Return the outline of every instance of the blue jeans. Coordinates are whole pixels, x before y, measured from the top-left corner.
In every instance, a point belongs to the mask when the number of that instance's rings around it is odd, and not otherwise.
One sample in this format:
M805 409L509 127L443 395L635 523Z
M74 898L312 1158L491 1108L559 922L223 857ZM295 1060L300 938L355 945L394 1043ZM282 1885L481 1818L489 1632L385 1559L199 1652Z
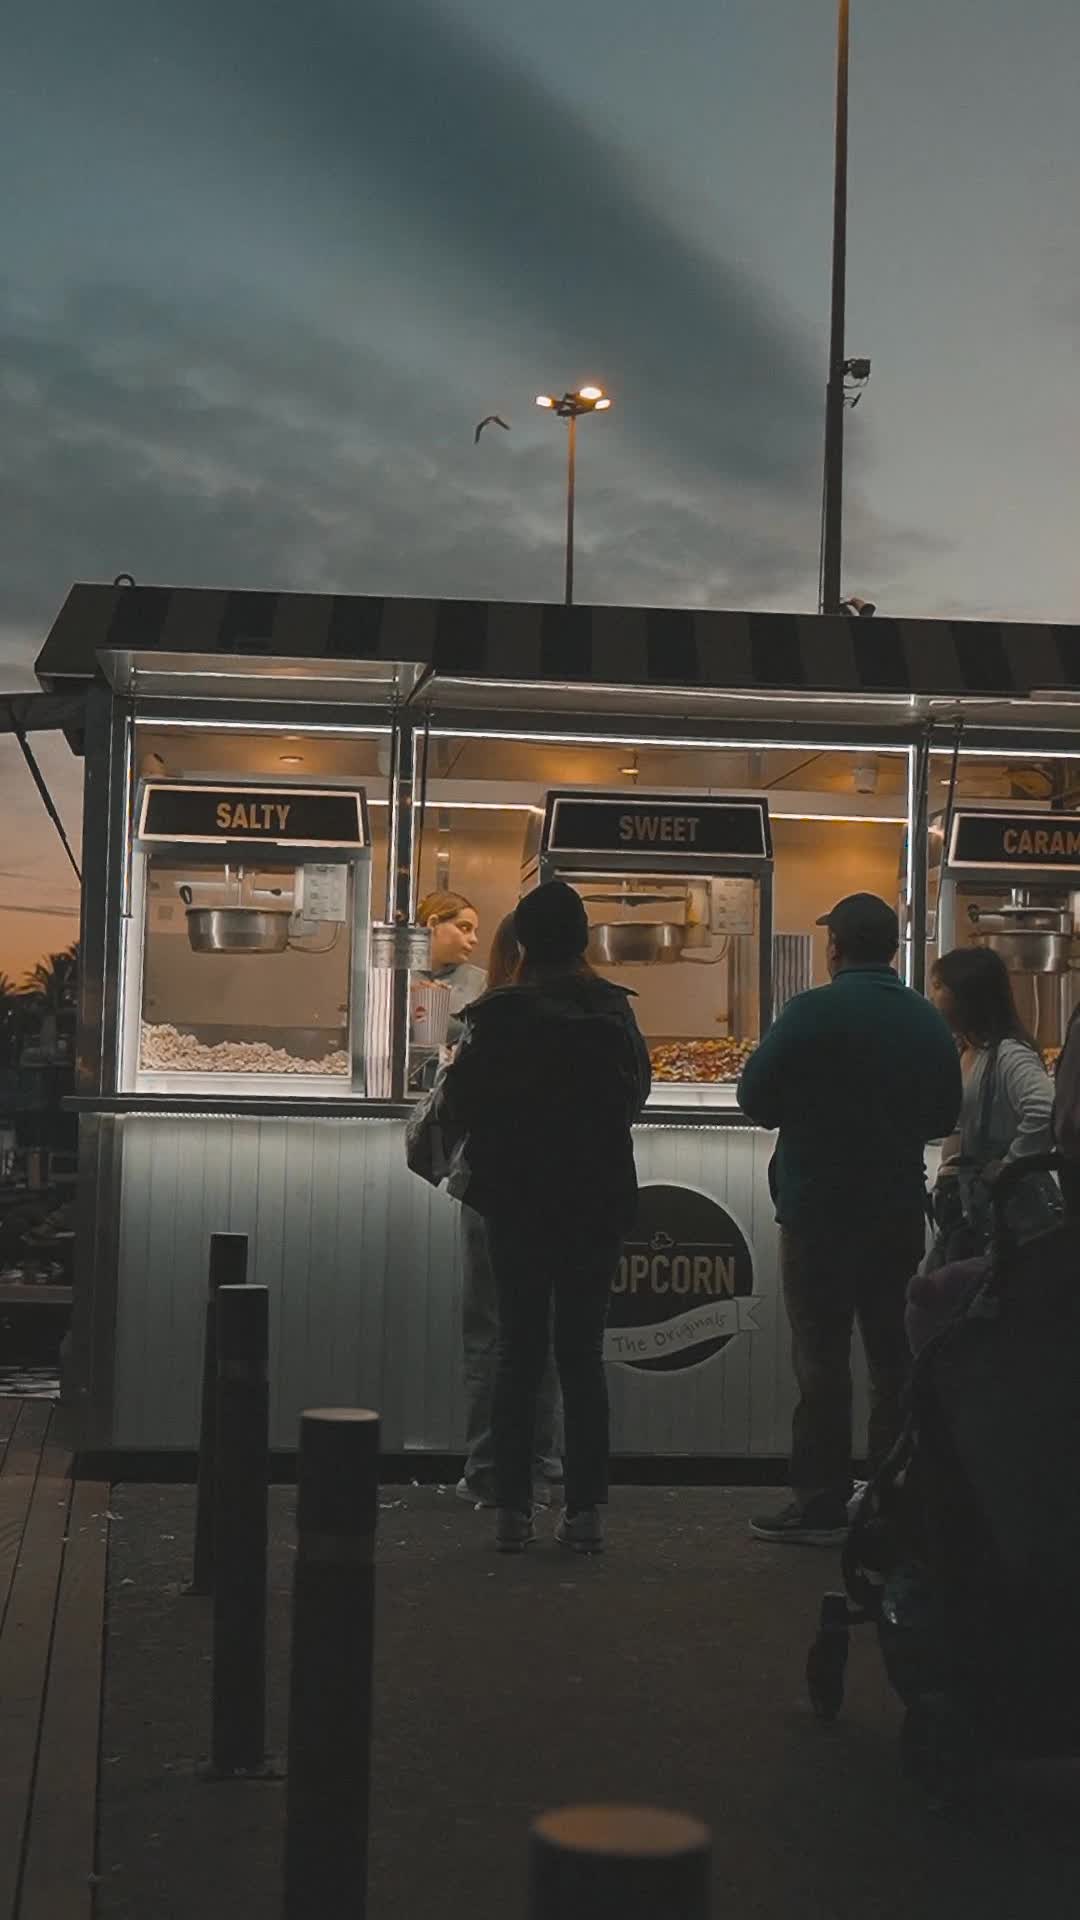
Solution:
M465 1205L461 1209L461 1238L463 1269L462 1325L466 1400L466 1457L463 1476L471 1484L491 1483L494 1473L492 1414L497 1359L498 1321L496 1288L485 1220ZM534 1477L556 1483L562 1481L562 1409L558 1374L550 1352L537 1395L535 1432L533 1452Z
M565 1501L570 1515L606 1502L608 1489L609 1419L604 1353L604 1334L610 1288L621 1250L618 1236L575 1230L573 1222L540 1236L534 1223L494 1217L486 1223L498 1301L498 1355L492 1416L495 1460L495 1496L498 1507L524 1511L530 1507L538 1393L550 1360L554 1307L554 1350L565 1406Z

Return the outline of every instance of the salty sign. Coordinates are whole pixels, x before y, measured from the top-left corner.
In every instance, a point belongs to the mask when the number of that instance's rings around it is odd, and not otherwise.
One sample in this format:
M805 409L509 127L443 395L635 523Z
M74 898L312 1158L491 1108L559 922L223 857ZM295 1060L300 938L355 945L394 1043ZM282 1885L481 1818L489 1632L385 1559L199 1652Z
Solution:
M143 788L138 836L141 841L183 843L250 843L266 845L362 848L368 844L364 790L271 789L239 786L232 788L183 783L149 783Z
M292 803L249 801L223 801L218 803L216 813L218 827L223 831L263 831L285 835Z

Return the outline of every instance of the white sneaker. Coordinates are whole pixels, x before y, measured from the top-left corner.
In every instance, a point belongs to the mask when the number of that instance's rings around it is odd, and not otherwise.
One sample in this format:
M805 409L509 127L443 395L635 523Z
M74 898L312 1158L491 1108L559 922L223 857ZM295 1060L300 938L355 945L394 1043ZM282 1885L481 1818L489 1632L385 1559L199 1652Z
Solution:
M856 1481L852 1495L847 1506L848 1520L854 1522L860 1506L869 1486L869 1481Z
M496 1503L493 1486L485 1481L471 1481L463 1476L456 1485L455 1492L457 1498L475 1509L495 1509Z

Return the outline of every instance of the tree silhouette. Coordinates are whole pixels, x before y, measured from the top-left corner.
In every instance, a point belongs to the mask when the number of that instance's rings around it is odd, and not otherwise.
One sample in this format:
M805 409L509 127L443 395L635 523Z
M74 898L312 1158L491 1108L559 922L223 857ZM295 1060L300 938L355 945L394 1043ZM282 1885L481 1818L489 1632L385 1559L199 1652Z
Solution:
M52 954L37 963L22 985L20 996L24 1003L42 1013L57 1012L75 1005L79 951L77 942L73 944L61 952Z
M6 973L0 972L0 1065L11 1066L17 1062L25 1004L19 989Z

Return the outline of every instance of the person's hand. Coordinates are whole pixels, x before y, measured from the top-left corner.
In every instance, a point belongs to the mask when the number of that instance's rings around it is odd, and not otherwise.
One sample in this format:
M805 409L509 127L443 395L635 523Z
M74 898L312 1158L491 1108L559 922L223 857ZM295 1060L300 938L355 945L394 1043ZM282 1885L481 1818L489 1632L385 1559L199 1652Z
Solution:
M1000 1160L988 1162L981 1171L981 1179L988 1188L993 1188L1005 1169L1005 1163Z

